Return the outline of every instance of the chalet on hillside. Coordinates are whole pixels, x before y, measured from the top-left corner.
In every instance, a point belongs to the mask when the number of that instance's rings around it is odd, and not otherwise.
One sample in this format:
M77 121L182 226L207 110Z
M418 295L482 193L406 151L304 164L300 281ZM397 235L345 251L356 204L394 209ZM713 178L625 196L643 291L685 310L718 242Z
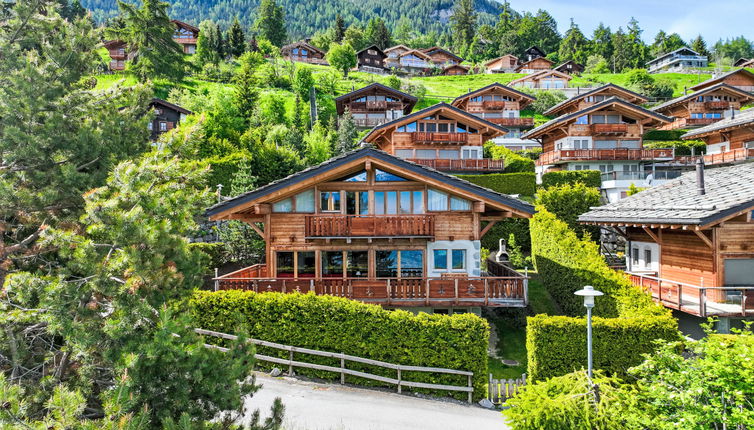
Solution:
M687 95L679 97L652 108L653 111L658 112L664 115L674 117L674 121L661 127L663 129L687 129L711 124L740 111L742 106L749 104L754 100L754 94L745 91L728 85L724 83L718 83Z
M707 67L708 63L708 58L687 47L683 47L668 53L661 55L647 63L648 73L669 72L681 72L693 68L700 68Z
M754 68L754 59L751 59L743 63L741 63L739 67L746 68Z
M385 59L387 58L387 54L375 45L372 45L360 51L356 54L357 58L357 66L358 70L373 73L383 73L385 70Z
M397 58L402 54L406 52L411 51L412 49L406 46L401 44L402 45L396 45L385 49L384 52L388 57L389 58Z
M530 204L388 154L368 146L343 155L213 206L206 211L211 221L238 220L248 223L265 241L265 262L214 279L217 289L241 289L261 292L309 292L338 296L393 308L398 307L447 313L455 311L478 311L483 306L526 307L527 278L504 265L488 260L487 273L481 268L481 240L496 222L512 217L529 219L535 211Z
M184 54L196 54L197 41L199 34L199 28L179 20L170 20L177 27L173 37L173 40L182 46Z
M554 70L565 73L571 75L577 74L578 75L584 72L585 68L582 64L577 63L573 60L569 60L555 67L554 66Z
M751 67L746 65L748 64L754 64L754 59L740 58L735 62L733 63L733 67Z
M524 54L520 62L528 62L533 60L537 58L544 57L546 56L545 52L536 46L532 46L524 51Z
M570 113L576 112L613 97L619 98L633 104L640 105L648 102L647 98L635 92L611 83L599 87L582 93L581 93L556 105L544 112L544 115L555 117Z
M527 74L550 70L553 68L554 62L544 57L538 57L528 61L524 62L520 64L516 67L515 72L520 73L527 73Z
M148 106L154 111L154 118L148 125L151 135L151 139L156 140L162 134L174 128L192 112L182 107L154 97Z
M348 108L357 127L367 128L376 126L402 117L409 114L417 102L418 98L378 83L374 83L365 87L340 96L335 99L337 115L342 116Z
M431 68L435 67L431 57L419 50L410 49L406 51L399 48L389 52L387 51L388 56L385 61L386 68L387 67L403 73L415 75L428 73Z
M754 92L754 73L745 69L737 69L714 77L703 82L690 87L690 90L697 91L713 86L720 83L724 83L730 86L749 92Z
M458 64L450 64L442 69L442 75L448 76L459 75L466 75L470 71L469 67Z
M438 46L437 46L421 50L430 57L432 62L438 67L445 68L449 66L459 64L463 62L463 58L462 58L447 50Z
M689 172L661 186L644 191L617 202L595 208L579 217L579 221L619 230L627 239L626 255L627 271L635 285L650 291L654 299L667 307L702 317L716 316L725 317L754 315L754 237L754 224L752 217L754 206L754 163L706 169L699 163L696 172Z
M568 83L572 78L570 75L553 70L543 70L512 81L508 85L512 87L519 87L535 89L559 89L568 88Z
M487 73L513 73L519 64L519 60L516 56L509 54L491 60L484 64Z
M705 164L731 164L754 160L754 109L749 109L730 116L707 126L692 130L683 135L681 139L701 139L707 144L706 154L703 158Z
M440 170L452 172L500 172L504 169L502 160L483 159L483 144L487 141L506 134L508 130L498 125L473 115L446 103L440 103L395 120L375 127L364 138L364 143L369 143L382 150L405 159Z
M124 41L118 40L104 41L104 46L108 51L110 57L109 70L114 71L120 71L125 70L125 62L130 59L127 50L127 45Z
M281 48L281 55L287 60L292 61L316 64L327 64L325 57L326 53L318 48L312 45L307 40L303 40L286 45Z
M648 179L643 165L661 161L669 161L674 159L674 151L670 149L644 149L643 144L643 135L648 128L654 128L661 124L671 123L672 119L615 97L613 97L573 113L563 115L544 124L526 133L522 137L526 139L536 139L541 143L543 152L536 164L537 177L552 170L600 170L603 174L602 188L610 201L616 201L626 195L628 189L633 182L636 186L657 185L656 180L662 179L653 176L651 184L643 182Z

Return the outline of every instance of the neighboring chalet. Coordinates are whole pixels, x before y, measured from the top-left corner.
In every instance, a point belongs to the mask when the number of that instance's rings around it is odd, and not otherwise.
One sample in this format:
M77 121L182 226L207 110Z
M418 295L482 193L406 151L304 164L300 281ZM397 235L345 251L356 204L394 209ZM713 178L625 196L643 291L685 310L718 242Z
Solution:
M702 68L708 66L708 58L687 47L685 47L662 55L648 62L647 65L649 73L668 72L683 72L692 68Z
M417 74L426 74L431 69L435 67L431 57L419 50L410 49L406 50L394 46L390 51L386 50L385 52L388 56L385 61L386 67L408 74L416 75Z
M644 191L617 202L595 208L579 217L580 222L616 229L627 238L626 261L627 271L635 285L648 290L656 301L670 308L701 317L722 316L720 329L725 329L730 321L726 317L754 316L754 223L752 217L754 209L754 163L705 170L702 163L698 163L696 172L687 172L682 176L661 186Z
M365 135L364 142L373 144L377 148L402 158L440 170L452 172L501 172L503 168L503 160L483 159L483 143L507 133L505 128L445 103L440 103L395 120L378 126Z
M585 68L584 66L571 60L565 62L554 68L554 70L565 73L571 75L578 75L584 72Z
M741 107L754 101L754 94L747 92L724 83L719 83L655 106L652 110L675 119L672 123L664 125L660 129L685 129L712 124L726 117L731 116L740 111Z
M326 53L322 50L310 44L308 40L304 40L286 45L281 48L281 54L286 60L316 64L327 64L325 57Z
M734 61L733 67L740 67L742 68L747 67L754 67L754 59L752 59L740 58L740 59L735 62Z
M441 68L445 68L452 65L457 65L461 64L464 60L462 58L447 50L438 46L435 46L430 48L421 50L422 52L429 56L431 60L437 67Z
M120 71L125 70L125 62L131 59L127 52L127 46L126 42L119 40L104 41L104 46L108 51L110 57L109 70L114 71Z
M396 45L385 49L384 52L388 57L389 58L393 59L397 59L400 55L404 53L412 50L412 49L406 46L401 44L402 45Z
M376 45L372 45L360 51L356 54L357 58L357 66L358 70L370 73L378 73L380 74L385 72L385 59L387 58L387 54Z
M535 97L498 83L494 83L460 96L453 100L452 105L473 115L504 127L509 131L503 136L493 139L496 144L504 146L512 150L520 150L530 147L539 147L538 143L533 141L525 141L521 140L522 131L533 127L533 117L520 117L520 111L535 101Z
M535 89L561 89L568 88L568 83L572 78L570 75L553 70L542 70L512 81L508 85L512 87L521 87Z
M656 185L655 179L649 179L644 169L645 165L658 161L670 161L674 159L674 151L670 149L643 149L643 135L647 129L671 122L671 118L643 108L618 98L613 97L575 112L558 117L524 134L523 139L536 139L542 144L543 153L536 162L536 169L538 180L546 171L561 170L600 170L603 174L602 188L609 201L616 201L625 196L632 183L638 186Z
M498 221L511 218L530 218L535 210L530 204L437 171L401 159L369 146L343 155L213 206L206 211L211 221L236 220L248 223L265 241L265 262L215 278L216 289L241 289L259 292L308 292L338 296L393 308L397 307L445 313L472 311L478 313L483 306L508 307L525 307L527 302L527 277L491 260L487 261L487 272L482 270L481 240Z
M149 109L153 109L154 117L152 121L147 125L151 133L151 139L156 140L162 134L174 128L192 112L182 107L158 98L153 98L149 105Z
M754 68L754 59L751 59L746 62L742 63L741 63L739 67L746 68Z
M707 144L707 151L703 158L705 164L728 164L754 160L754 109L750 109L732 115L727 118L704 127L692 130L680 137L684 139L701 139Z
M619 98L636 105L640 105L648 102L647 98L635 92L611 83L599 87L579 94L571 98L557 104L544 112L544 115L555 117L576 112L613 97Z
M538 57L531 60L522 63L517 66L515 70L516 73L523 73L530 74L545 71L551 70L553 68L554 62L544 57Z
M537 58L544 57L547 55L541 49L535 46L533 46L525 50L524 54L522 58L522 62L529 62Z
M458 64L450 64L442 69L442 75L448 76L457 75L464 75L468 74L469 67Z
M402 117L412 112L418 98L378 83L374 83L365 87L340 96L335 99L337 115L342 116L347 108L350 112L357 127L370 128Z
M185 22L177 20L170 20L176 26L176 30L172 39L179 44L183 49L184 54L188 54L191 55L196 53L197 41L199 34L199 28Z
M745 69L738 69L714 77L703 82L690 87L690 90L697 91L713 86L720 83L724 83L730 86L749 92L754 92L754 73Z
M484 64L487 73L513 73L517 67L519 63L518 57L508 54L491 60Z

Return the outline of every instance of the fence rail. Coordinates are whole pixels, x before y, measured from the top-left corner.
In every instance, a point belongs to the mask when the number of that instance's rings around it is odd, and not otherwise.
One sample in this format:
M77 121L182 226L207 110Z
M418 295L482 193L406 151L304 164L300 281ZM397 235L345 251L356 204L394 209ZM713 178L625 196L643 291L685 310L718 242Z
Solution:
M493 379L492 374L489 375L488 392L488 399L494 404L500 405L510 398L516 395L521 388L526 385L526 374L524 374L518 379Z
M259 354L254 354L257 360L288 366L288 374L292 375L295 367L326 371L340 374L340 383L345 385L345 376L349 375L396 385L398 394L402 392L402 387L420 388L468 393L468 402L473 403L473 372L452 369L402 365L364 358L341 353L328 352L298 347L249 338L248 342L261 346L289 352L289 358L287 359ZM460 386L417 382L404 380L401 372L418 372L452 374L467 377L467 386ZM346 361L355 362L395 370L397 378L391 378L346 368ZM294 353L313 355L331 358L340 359L340 367L317 364L294 360ZM231 340L238 340L237 336L220 332L198 328L194 330L197 334ZM226 352L229 349L217 345L205 344L206 347Z

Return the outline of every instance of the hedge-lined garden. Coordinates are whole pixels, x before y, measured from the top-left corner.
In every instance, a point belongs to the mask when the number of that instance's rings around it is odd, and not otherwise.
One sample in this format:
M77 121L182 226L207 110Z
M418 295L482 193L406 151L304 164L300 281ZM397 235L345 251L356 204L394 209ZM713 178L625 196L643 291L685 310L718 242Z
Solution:
M347 354L399 364L473 371L474 399L484 398L488 374L487 355L489 326L485 320L472 314L441 315L415 314L400 310L387 311L378 306L331 296L233 291L206 292L198 290L190 303L196 327L234 334L244 331L249 337L300 347ZM402 377L406 380L439 384L467 385L466 376L403 372ZM349 368L394 378L396 371L355 363L348 363ZM293 359L315 363L340 366L339 360L301 354ZM340 379L340 374L297 368L296 373L325 379ZM382 385L378 382L347 375L347 382L363 385ZM259 353L287 358L287 352L266 348L258 348ZM446 396L452 392L440 391L432 394ZM455 393L459 399L465 399L466 393Z
M484 147L485 154L485 158L500 159L504 160L504 170L506 173L521 172L535 172L535 165L534 160L523 156L503 146L499 146L489 141Z
M460 178L473 183L497 192L505 194L517 194L525 196L533 196L536 191L536 175L532 172L516 172L512 173L493 174L475 175L456 175Z
M563 171L558 171L548 172L542 175L542 182L541 186L546 189L555 186L570 184L581 183L590 187L601 188L601 173L597 170L591 170L569 171L565 170Z

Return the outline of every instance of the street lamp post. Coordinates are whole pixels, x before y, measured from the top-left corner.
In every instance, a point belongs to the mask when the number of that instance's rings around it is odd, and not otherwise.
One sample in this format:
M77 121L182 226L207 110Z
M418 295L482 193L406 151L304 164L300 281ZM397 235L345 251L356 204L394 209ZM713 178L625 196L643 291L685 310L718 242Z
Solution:
M593 372L592 336L592 309L594 306L594 298L603 295L603 293L595 289L591 286L586 286L581 290L577 291L573 294L584 297L584 305L587 309L587 336L588 370L588 376L591 380Z

